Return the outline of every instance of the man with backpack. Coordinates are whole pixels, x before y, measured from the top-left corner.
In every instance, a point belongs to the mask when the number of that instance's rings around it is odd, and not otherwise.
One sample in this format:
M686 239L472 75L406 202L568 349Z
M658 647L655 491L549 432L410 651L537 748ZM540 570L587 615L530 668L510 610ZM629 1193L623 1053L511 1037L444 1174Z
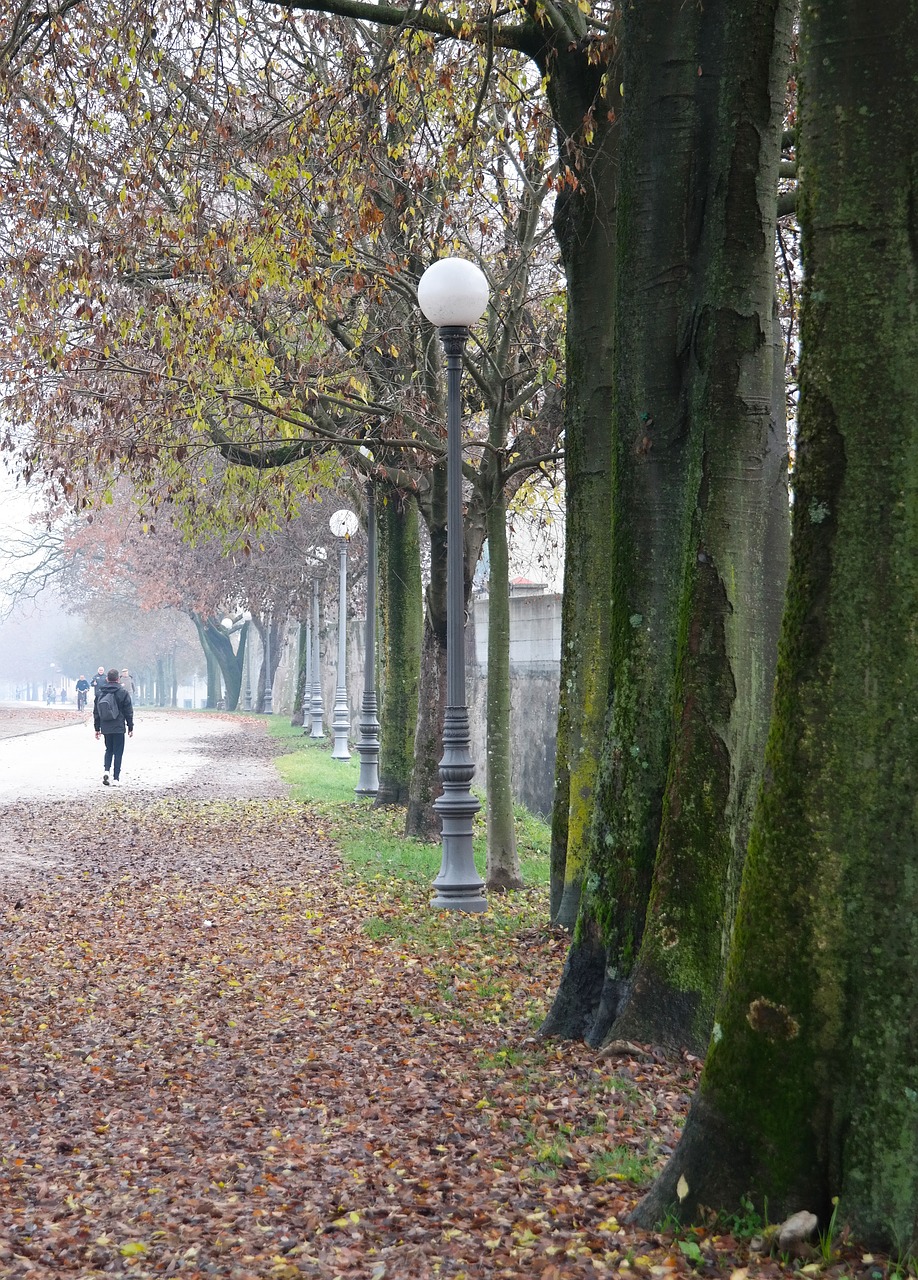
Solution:
M118 668L108 670L105 682L96 685L93 714L96 739L104 737L105 747L103 785L110 786L110 770L112 775L111 781L115 784L120 784L121 765L125 742L125 733L130 737L133 733L133 707L130 695L120 684Z

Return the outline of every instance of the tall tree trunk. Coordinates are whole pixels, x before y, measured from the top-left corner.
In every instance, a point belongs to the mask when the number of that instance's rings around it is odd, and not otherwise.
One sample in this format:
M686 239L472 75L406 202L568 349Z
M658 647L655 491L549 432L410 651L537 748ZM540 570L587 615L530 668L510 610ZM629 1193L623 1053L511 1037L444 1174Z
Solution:
M443 728L446 703L447 607L447 527L446 523L447 469L445 459L432 469L430 496L421 506L430 537L431 556L430 579L426 595L422 638L417 723L414 745L414 767L410 785L405 834L429 841L439 840L441 832L440 819L432 805L441 793L439 765L443 752ZM481 502L470 503L463 530L463 605L468 610L474 573L484 541L484 522L481 515Z
M589 831L608 695L611 539L612 371L616 282L617 121L619 75L607 49L592 63L580 47L557 49L550 63L549 95L556 117L560 155L570 158L569 184L558 195L553 223L565 267L567 286L565 433L566 533L555 801L552 819L551 912L554 923L571 930L576 922L587 861ZM589 141L582 136L587 120L593 133Z
M280 639L284 624L284 620L279 620L273 615L269 615L267 622L263 622L259 617L253 615L250 625L254 626L261 643L261 659L257 679L255 711L262 714L265 710L267 687L273 688L273 682L280 662ZM242 667L240 662L239 668L241 688ZM236 698L238 703L239 690L237 687Z
M490 577L488 622L487 733L487 855L486 888L490 891L505 891L523 887L515 836L511 759L509 565L506 522L506 502L502 492L495 494L487 509L487 539L490 557Z
M407 806L414 761L414 739L418 716L418 692L420 676L423 603L417 505L393 491L380 506L378 517L379 560L380 676L380 734L379 787L374 804Z
M291 717L291 725L303 727L305 717L304 700L308 698L307 689L307 678L309 667L309 656L307 648L308 627L305 616L299 621L297 655L297 669L293 700L293 707Z
M750 803L766 726L783 565L766 565L762 553L770 523L786 521L784 414L773 414L773 247L788 5L782 0L684 6L680 0L661 0L625 13L616 380L617 420L613 501L612 698L591 831L590 889L559 995L544 1030L601 1041L609 1034L701 1048L709 1032L723 967L729 887L735 863L744 854Z
M225 691L225 705L228 710L237 710L242 682L247 627L242 628L238 649L234 651L230 636L215 620L202 618L196 614L191 614L208 662L208 707L216 707L220 700L219 679L212 685L212 663L218 664Z
M202 644L205 654L207 673L207 707L213 710L217 707L222 697L222 682L219 664L209 644L202 638Z
M835 5L804 7L801 32L801 161L805 174L802 211L806 283L803 302L801 388L791 567L764 784L757 805L725 989L698 1097L674 1158L638 1213L645 1224L678 1199L683 1217L695 1216L702 1205L730 1210L748 1191L775 1216L805 1206L827 1219L837 1194L839 1215L865 1243L908 1254L918 1249L918 901L918 722L916 718L918 582L918 16L914 0L890 0L881 24L867 0L839 0Z
M414 745L414 767L411 778L405 828L406 835L429 841L438 840L441 825L432 804L441 793L438 767L442 752L443 719L446 694L446 465L444 460L433 468L427 519L431 549L430 579L426 593L422 641L417 721Z

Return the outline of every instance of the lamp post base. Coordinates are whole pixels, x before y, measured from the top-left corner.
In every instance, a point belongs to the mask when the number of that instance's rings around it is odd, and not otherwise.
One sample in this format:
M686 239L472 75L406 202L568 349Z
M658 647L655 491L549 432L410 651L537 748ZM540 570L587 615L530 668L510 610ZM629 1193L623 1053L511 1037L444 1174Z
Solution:
M380 727L377 714L377 701L375 692L364 691L359 724L360 737L355 749L360 757L360 772L355 791L357 795L376 795L379 789L378 766L380 747Z
M350 756L348 741L350 726L350 716L346 698L346 694L342 686L339 685L333 710L333 719L332 728L334 737L332 759L349 760Z
M310 736L314 739L324 739L325 735L323 724L323 707L321 690L317 679L313 685L310 702L311 726Z
M441 817L442 833L442 866L432 886L434 893L430 906L436 910L457 910L473 913L486 911L487 901L483 893L484 883L477 874L473 852L473 817L482 807L469 788L475 769L471 757L467 707L446 707L443 732L444 752L439 768L443 793L434 803L434 808Z

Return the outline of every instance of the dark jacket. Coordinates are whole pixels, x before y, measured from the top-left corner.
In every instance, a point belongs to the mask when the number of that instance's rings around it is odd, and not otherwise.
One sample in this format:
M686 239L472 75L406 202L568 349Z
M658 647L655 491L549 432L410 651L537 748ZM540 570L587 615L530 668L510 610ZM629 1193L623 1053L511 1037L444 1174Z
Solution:
M93 710L94 727L95 731L107 734L123 734L127 731L133 732L133 707L131 697L120 684L106 681L96 686ZM98 702L101 695L110 690L114 691L120 714L116 720L108 720L102 721L99 714Z

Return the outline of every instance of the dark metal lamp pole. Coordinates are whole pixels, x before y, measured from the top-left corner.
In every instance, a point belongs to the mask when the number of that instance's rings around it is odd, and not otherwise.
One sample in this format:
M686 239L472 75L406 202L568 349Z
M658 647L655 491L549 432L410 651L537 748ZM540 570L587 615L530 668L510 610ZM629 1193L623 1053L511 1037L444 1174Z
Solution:
M271 666L271 638L272 616L269 611L265 627L265 651L264 655L265 669L265 685L263 709L265 714L273 714L273 680Z
M439 768L442 791L434 806L442 820L442 859L439 873L433 883L434 895L430 903L433 908L479 913L487 908L483 882L478 875L473 856L473 818L481 806L470 790L474 774L465 686L462 475L461 416L460 388L463 353L470 326L476 324L487 307L489 290L486 278L478 267L464 259L446 258L435 263L423 274L418 287L418 302L426 318L438 327L446 356L447 382L447 700L444 719L443 754Z
M320 604L319 600L320 586L318 575L319 568L326 558L325 548L318 547L310 550L309 562L313 570L312 623L312 642L313 646L311 667L312 681L310 701L311 727L310 738L315 739L324 739L322 682L320 644Z
M332 533L340 539L339 554L339 589L337 679L335 700L333 710L333 729L334 737L332 759L350 760L348 741L351 724L346 682L347 638L346 634L347 612L346 596L347 590L347 551L349 539L355 533L359 522L354 512L342 509L333 513L330 522Z
M367 564L367 586L364 687L359 722L360 735L356 749L360 757L360 771L355 793L359 795L377 795L379 787L378 767L380 750L380 726L378 718L376 683L376 646L375 642L377 562L375 488L372 480L367 481L367 531L368 541Z

